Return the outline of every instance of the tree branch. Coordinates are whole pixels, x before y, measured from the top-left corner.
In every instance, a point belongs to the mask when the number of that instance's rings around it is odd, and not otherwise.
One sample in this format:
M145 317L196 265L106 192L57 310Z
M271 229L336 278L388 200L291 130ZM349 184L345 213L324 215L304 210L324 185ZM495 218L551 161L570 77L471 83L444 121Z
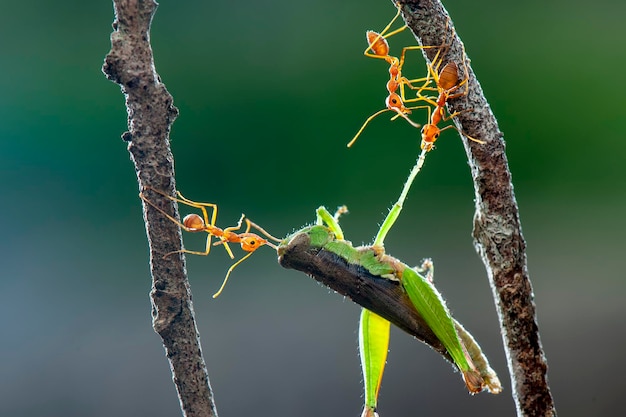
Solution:
M157 193L146 191L151 188L165 191L173 195L175 185L173 159L169 146L169 135L171 126L178 114L172 99L155 70L149 38L149 28L158 3L151 0L114 0L115 19L111 36L112 49L104 60L103 71L108 79L120 85L126 100L129 130L121 138L129 142L128 149L135 167L139 186L151 201L174 217L179 218L176 204ZM182 249L181 229L152 207L144 203L143 208L145 224L150 247L150 260L152 279L151 301L154 330L161 336L177 390L182 411L185 416L217 416L206 368L202 354L183 256L170 256L164 259L164 254Z
M498 312L518 416L556 416L556 411L547 380L547 363L541 344L535 312L532 289L526 264L525 243L522 234L520 221L506 156L503 135L475 76L468 63L468 95L452 101L449 105L450 112L465 111L454 118L458 129L470 136L488 142L483 145L463 139L471 170L475 191L476 208L473 233L475 246L486 267ZM463 62L464 56L463 44L455 32L450 17L439 0L399 0L406 23L422 45L434 45L451 44L443 61ZM432 60L437 51L433 48L423 50L427 59Z

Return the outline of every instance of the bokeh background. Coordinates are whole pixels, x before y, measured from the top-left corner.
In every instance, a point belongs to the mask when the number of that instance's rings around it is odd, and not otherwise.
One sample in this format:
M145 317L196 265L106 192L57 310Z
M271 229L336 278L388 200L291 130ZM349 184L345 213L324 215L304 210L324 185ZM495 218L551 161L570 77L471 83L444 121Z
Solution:
M2 180L0 262L0 416L170 416L181 415L160 339L151 329L148 254L135 177L121 134L126 130L126 114L119 88L106 80L99 69L110 46L112 2L52 1L3 2L0 23L0 172ZM189 198L219 203L218 225L233 225L242 211L276 235L284 235L313 220L316 206L347 204L351 211L341 222L354 244L370 243L389 206L394 202L418 151L418 132L402 121L375 120L351 151L344 147L367 116L383 106L387 65L363 57L365 29L381 29L395 13L389 1L297 2L278 0L262 2L162 1L153 23L152 38L156 67L181 113L171 132L179 187ZM559 414L571 416L614 416L623 411L625 281L626 143L623 132L626 86L623 81L626 3L616 0L511 2L447 0L447 6L504 134L525 236L543 346L548 357L549 378ZM231 262L223 251L187 259L196 314L218 410L222 416L270 415L277 416L359 415L362 398L357 343L358 307L298 272L280 269L270 248L263 248L235 271L222 297L211 299ZM397 225L387 238L387 251L411 264L432 256L436 265L436 282L456 316L477 337L505 385L503 394L468 396L459 375L433 351L394 329L379 409L382 416L515 415L497 319L485 271L472 246L473 189L461 142L455 132L447 132L429 155ZM404 73L419 75L425 70L418 52ZM406 34L392 40L392 53L413 42ZM187 236L187 247L202 247L198 237Z

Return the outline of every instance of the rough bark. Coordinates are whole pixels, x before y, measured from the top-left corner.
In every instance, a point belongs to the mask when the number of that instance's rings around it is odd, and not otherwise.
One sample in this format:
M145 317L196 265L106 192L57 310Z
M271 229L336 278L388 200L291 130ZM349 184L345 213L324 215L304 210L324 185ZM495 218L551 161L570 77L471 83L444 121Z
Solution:
M173 159L169 145L169 135L171 126L179 112L173 105L173 99L162 83L155 69L149 36L150 26L158 3L151 0L114 0L115 18L111 39L112 47L105 59L103 71L108 79L120 85L126 101L129 131L122 135L123 140L127 141L131 159L134 163L140 190L153 202L174 217L179 218L176 204L160 195L146 190L150 188L161 190L173 194L175 184ZM161 336L178 394L183 416L217 416L195 322L192 302L183 256L170 256L164 259L164 254L183 248L180 228L152 207L144 203L143 210L146 229L150 247L150 263L152 278L152 289L150 293L152 305L153 328Z
M547 363L542 347L536 317L532 288L528 273L525 250L526 246L522 233L518 210L505 151L505 141L494 116L468 61L468 95L451 101L449 105L449 112L468 110L454 118L457 127L467 135L488 142L484 145L463 139L474 183L476 207L473 234L475 247L486 267L498 313L518 416L556 416L556 411L547 380ZM439 0L421 0L417 1L399 0L402 10L403 17L418 41L423 45L435 45L450 44L442 62L455 61L463 70L464 49L448 13ZM429 61L435 57L436 49L424 49L424 54Z

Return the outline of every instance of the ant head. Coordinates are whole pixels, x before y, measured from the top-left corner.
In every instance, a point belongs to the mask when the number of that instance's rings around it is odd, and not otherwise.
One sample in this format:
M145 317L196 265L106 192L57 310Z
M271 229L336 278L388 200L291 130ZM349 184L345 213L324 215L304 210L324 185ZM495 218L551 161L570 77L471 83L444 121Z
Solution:
M243 233L238 236L241 238L240 242L242 250L249 252L253 252L260 247L264 245L268 244L268 241L253 233Z
M205 227L205 223L203 219L199 215L195 214L189 214L183 218L183 223L186 227L190 229L203 230Z
M380 56L389 56L389 46L387 41L379 33L370 30L366 32L366 36L369 47L373 51L375 55Z
M403 102L401 98L398 94L391 92L386 99L385 103L388 109L396 111L402 113L410 113L410 110L405 107Z
M434 143L438 138L440 134L440 129L436 125L432 124L425 124L422 129L421 132L422 139L421 144L421 149L427 152L433 149Z

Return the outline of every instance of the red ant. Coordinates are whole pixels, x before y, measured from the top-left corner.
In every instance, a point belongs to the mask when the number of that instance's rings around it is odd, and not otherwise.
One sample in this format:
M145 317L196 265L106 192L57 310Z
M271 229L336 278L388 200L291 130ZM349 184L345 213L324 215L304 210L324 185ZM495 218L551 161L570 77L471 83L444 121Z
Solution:
M390 79L387 83L386 87L389 94L385 101L386 108L379 111L368 117L362 126L347 146L351 147L370 121L379 115L387 111L395 111L397 114L391 119L394 120L398 117L402 117L414 127L418 128L421 126L413 121L406 115L411 113L411 110L427 107L428 106L406 107L405 103L417 102L423 100L423 96L418 94L417 98L406 100L403 87L407 86L412 89L416 89L420 91L427 90L437 90L426 85L431 81L430 76L420 79L410 80L402 76L401 71L404 64L406 50L410 50L432 48L432 46L411 46L403 48L399 58L389 55L389 45L386 39L405 30L407 25L388 33L386 33L394 22L399 17L401 10L398 5L398 10L395 16L383 30L379 33L370 30L366 32L368 46L364 52L364 55L372 58L383 59L390 65L389 69ZM425 81L424 85L418 88L414 87L412 83L419 82ZM396 93L400 88L400 94Z
M262 246L267 245L276 250L276 245L254 233L250 233L251 226L270 239L280 243L280 239L274 237L262 228L251 221L242 214L236 226L228 227L224 229L215 226L218 208L216 204L195 202L184 197L181 193L177 192L178 198L170 196L157 189L149 189L173 201L197 208L202 211L202 217L193 213L185 216L182 223L167 213L145 197L143 192L139 194L140 198L160 212L187 232L204 232L208 234L206 242L205 251L192 251L184 249L170 252L164 255L163 259L177 253L184 253L207 256L210 252L211 246L223 245L231 259L235 258L227 243L238 243L244 251L249 253L232 265L228 270L221 287L212 297L215 298L221 294L232 271L245 260L257 249ZM235 233L241 229L244 219L246 223L245 233ZM210 221L206 208L212 208L212 213ZM214 235L219 241L212 244L210 243Z
M457 130L461 135L462 133L455 125L450 125L440 129L437 125L440 121L447 121L465 111L472 111L469 109L455 112L446 116L444 107L449 100L467 95L469 91L467 84L469 77L464 48L463 49L464 62L463 60L465 78L460 82L458 66L455 62L448 62L439 72L437 71L442 64L443 58L439 58L441 51L438 51L432 62L428 67L428 80L432 77L436 84L439 95L435 101L428 97L422 96L418 90L418 98L423 100L435 106L431 116L430 106L428 109L429 115L429 122L422 127L421 134L422 139L420 147L424 152L428 152L434 148L434 143L438 138L441 132L451 128ZM465 135L468 139L481 144L485 144L486 142ZM455 92L465 85L464 91L456 93Z

